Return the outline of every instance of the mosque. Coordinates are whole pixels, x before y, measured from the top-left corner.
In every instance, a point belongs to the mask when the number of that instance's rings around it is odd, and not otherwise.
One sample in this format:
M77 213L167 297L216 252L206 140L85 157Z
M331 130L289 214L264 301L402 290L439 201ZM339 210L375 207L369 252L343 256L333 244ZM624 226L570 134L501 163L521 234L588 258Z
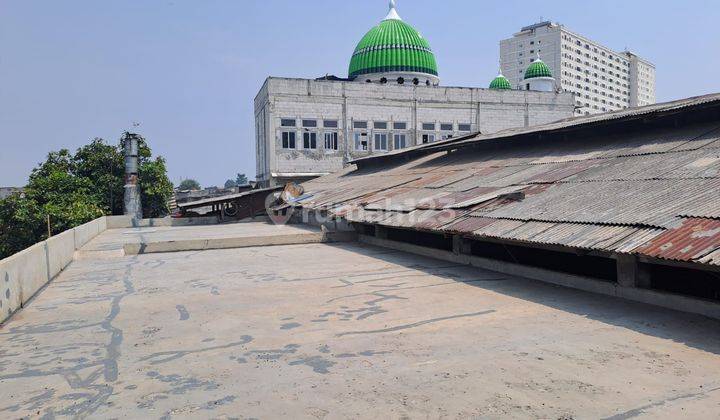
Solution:
M442 85L435 56L427 39L399 16L395 0L390 0L388 16L364 35L351 56L347 78L328 76L312 79L268 77L254 100L257 168L257 181L263 186L279 185L289 181L300 182L339 170L353 159L480 132L491 133L506 129L546 123L573 116L575 105L573 94L560 91L547 65L537 58L527 67L521 89L513 89L507 78L500 74L486 88L466 87L447 87Z

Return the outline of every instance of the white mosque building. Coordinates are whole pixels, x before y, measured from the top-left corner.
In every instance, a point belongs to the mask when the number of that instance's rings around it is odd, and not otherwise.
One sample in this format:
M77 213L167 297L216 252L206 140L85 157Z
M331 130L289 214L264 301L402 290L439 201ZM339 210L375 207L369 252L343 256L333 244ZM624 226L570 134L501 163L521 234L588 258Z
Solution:
M255 116L257 179L262 186L278 185L290 181L299 182L338 170L351 161L365 156L480 132L490 133L509 128L541 124L573 116L574 99L572 94L559 92L547 66L537 58L526 70L523 90L512 89L509 80L500 74L485 88L443 86L434 54L427 39L401 18L392 0L387 16L362 37L351 56L347 79L331 76L314 79L268 77L255 98Z

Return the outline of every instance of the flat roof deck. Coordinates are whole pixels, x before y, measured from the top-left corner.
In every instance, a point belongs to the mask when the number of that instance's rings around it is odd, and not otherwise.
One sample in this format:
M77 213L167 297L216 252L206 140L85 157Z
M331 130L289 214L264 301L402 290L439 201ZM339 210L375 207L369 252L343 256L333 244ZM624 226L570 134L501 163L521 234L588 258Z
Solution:
M720 322L691 315L357 243L296 245L126 256L97 252L128 236L123 229L106 232L87 245L87 251L0 330L0 417L73 416L148 418L224 417L257 418L357 418L416 417L551 418L712 417L720 410ZM185 231L211 234L216 227L202 227Z

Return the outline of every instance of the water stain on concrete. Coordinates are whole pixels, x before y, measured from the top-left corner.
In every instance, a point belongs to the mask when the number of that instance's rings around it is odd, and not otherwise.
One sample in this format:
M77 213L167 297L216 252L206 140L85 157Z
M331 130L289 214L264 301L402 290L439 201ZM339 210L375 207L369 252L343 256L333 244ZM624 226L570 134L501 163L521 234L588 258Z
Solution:
M190 315L185 306L181 305L176 305L176 308L179 313L180 318L180 321L184 321L190 318Z
M301 346L297 344L289 344L280 349L254 350L245 353L245 356L255 356L256 359L266 361L278 360L284 356L284 355L296 353Z
M304 358L293 361L288 364L292 366L300 365L304 365L312 367L313 371L317 373L324 374L330 373L329 368L335 365L336 362L326 359L320 356L313 356Z
M366 350L361 352L355 353L343 353L335 355L334 357L339 358L354 358L363 356L368 357L385 354L389 354L391 352L385 351Z

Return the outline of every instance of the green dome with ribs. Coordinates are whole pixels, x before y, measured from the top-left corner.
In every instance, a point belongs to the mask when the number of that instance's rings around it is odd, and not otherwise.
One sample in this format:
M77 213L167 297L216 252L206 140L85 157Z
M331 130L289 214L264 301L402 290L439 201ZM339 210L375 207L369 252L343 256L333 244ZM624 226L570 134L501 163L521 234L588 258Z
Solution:
M392 72L405 72L424 73L438 77L436 60L428 42L418 31L398 18L390 18L384 20L368 32L360 41L354 51L349 68L349 77L354 78L366 74Z
M526 70L524 75L524 79L528 79L540 77L553 77L551 72L548 66L542 61L538 58L530 64Z

